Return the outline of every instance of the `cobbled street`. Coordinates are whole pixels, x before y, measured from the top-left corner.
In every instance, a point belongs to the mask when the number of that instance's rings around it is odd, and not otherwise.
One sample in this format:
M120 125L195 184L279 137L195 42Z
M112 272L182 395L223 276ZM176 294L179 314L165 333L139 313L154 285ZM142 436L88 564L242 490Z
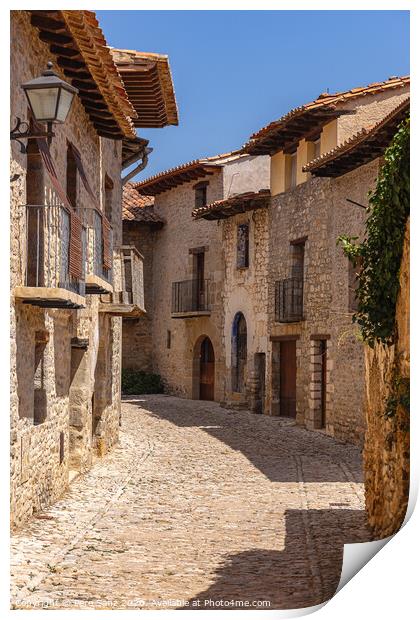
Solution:
M294 608L318 604L332 596L340 579L343 543L362 542L371 538L365 525L364 496L360 450L327 437L320 432L310 432L295 426L293 421L225 410L215 403L185 400L161 395L127 397L122 404L122 426L119 446L95 465L89 473L75 480L64 497L12 536L12 604L14 608L146 608L239 608Z

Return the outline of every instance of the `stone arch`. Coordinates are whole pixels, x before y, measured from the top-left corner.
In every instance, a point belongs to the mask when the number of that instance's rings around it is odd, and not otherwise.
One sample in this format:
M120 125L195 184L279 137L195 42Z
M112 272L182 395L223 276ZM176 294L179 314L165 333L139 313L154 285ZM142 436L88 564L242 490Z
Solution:
M231 366L232 392L243 393L245 385L245 374L247 359L247 325L245 317L242 312L236 312L232 325L231 344Z
M196 341L193 351L193 366L192 371L193 375L192 388L192 395L193 399L202 400L214 400L215 374L215 356L213 344L209 336L203 333Z

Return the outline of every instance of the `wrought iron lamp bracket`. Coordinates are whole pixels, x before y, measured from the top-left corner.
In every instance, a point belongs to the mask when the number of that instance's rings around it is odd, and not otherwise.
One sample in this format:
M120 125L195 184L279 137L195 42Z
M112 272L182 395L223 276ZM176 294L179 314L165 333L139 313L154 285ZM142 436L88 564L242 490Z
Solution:
M22 140L28 140L40 138L46 138L49 145L51 144L51 140L55 135L52 131L52 123L50 122L47 123L47 131L34 133L30 131L30 127L28 122L20 120L20 117L16 117L16 124L10 133L10 140L14 140L18 142L20 146L21 153L26 154L27 152L27 147Z

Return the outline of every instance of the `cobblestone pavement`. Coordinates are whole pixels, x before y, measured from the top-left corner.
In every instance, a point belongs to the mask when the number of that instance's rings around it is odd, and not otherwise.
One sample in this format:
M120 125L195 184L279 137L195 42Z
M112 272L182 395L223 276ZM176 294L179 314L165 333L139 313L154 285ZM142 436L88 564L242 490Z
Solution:
M251 608L294 608L318 604L332 596L340 579L343 542L361 542L370 538L365 525L364 500L360 451L317 432L305 431L288 420L225 410L213 403L183 400L166 396L128 397L123 404L123 422L120 445L96 464L90 472L74 481L67 495L12 536L12 605L16 608L47 606L54 608L197 608L216 608L247 605Z

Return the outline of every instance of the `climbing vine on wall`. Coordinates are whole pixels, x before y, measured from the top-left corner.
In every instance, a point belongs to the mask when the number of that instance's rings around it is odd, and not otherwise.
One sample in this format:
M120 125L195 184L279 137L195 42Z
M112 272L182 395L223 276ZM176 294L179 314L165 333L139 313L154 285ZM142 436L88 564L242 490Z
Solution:
M372 348L376 341L391 345L394 339L396 302L399 289L399 274L406 222L409 214L409 155L410 126L408 117L400 125L390 145L384 153L384 162L379 172L376 188L369 193L368 216L366 226L366 239L358 244L358 237L340 236L337 242L342 244L344 252L355 266L360 257L361 268L357 277L358 282L356 290L358 309L352 320L360 325L363 338Z

